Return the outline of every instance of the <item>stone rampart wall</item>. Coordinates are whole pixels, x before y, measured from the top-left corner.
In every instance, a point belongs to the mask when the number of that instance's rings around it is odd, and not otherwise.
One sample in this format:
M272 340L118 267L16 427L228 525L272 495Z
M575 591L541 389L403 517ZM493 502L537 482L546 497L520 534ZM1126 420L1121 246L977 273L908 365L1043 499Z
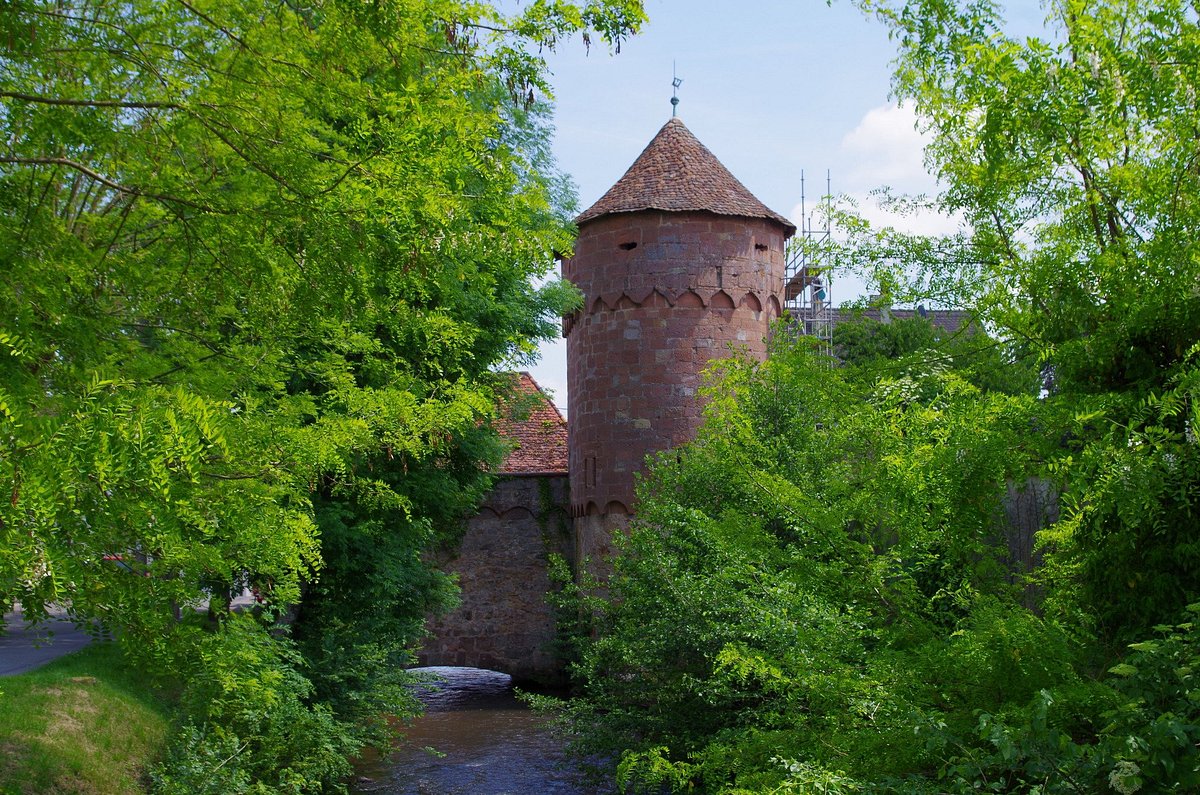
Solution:
M516 681L558 682L564 674L554 648L556 619L545 597L552 589L548 573L550 553L556 553L571 561L574 544L570 530L566 475L514 476L499 481L476 516L469 520L468 527L457 549L439 556L438 567L459 577L462 604L448 615L429 622L429 635L419 655L420 664L479 667L509 673Z

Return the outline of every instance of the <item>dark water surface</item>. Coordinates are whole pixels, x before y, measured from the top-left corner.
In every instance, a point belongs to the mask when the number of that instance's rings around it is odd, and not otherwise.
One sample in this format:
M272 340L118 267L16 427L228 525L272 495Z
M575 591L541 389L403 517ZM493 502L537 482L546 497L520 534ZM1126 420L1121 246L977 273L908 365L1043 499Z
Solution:
M587 795L607 791L583 784L579 772L564 754L561 741L547 730L542 716L535 714L515 698L508 675L479 669L437 667L420 669L440 679L424 688L421 697L427 712L406 731L407 742L390 758L365 761L357 770L361 778L353 792L393 795Z

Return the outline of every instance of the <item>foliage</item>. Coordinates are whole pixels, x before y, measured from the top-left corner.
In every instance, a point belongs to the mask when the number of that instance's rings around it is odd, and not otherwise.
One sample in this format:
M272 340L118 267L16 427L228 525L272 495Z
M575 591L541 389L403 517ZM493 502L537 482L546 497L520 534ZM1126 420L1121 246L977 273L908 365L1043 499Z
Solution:
M271 636L253 617L235 614L226 619L223 633L194 632L189 668L181 672L185 686L182 695L186 722L172 740L163 764L152 773L156 792L168 793L319 792L352 772L347 758L361 747L353 726L337 721L329 704L311 701L313 686L299 672L301 660L284 640Z
M564 708L581 754L617 760L615 774L624 791L791 792L1171 792L1192 789L1199 718L1194 688L1198 636L1192 621L1156 627L1157 639L1133 644L1122 662L1094 666L1106 651L1081 630L1029 610L1024 582L1014 573L1001 507L1008 485L1034 469L1045 447L1027 440L1027 423L1036 398L980 392L952 371L919 372L869 382L849 367L833 368L800 347L776 349L765 364L726 362L710 393L709 420L696 442L659 457L640 494L639 517L621 547L605 600L577 588L582 612L595 616L591 634L580 631L575 669L582 693Z
M1184 623L1155 627L1156 638L1130 644L1131 654L1110 669L1109 688L1093 687L1056 694L1043 689L1028 706L1005 715L979 714L976 748L960 745L960 752L951 756L945 769L946 780L960 792L1119 793L1188 792L1200 785L1200 762L1196 739L1200 738L1200 699L1195 676L1200 655L1195 618L1200 605L1190 605ZM1079 724L1081 714L1095 723L1082 728Z
M1024 345L1010 343L992 338L970 317L957 330L951 331L918 314L889 318L886 322L869 318L859 310L844 310L833 330L834 353L843 363L855 366L864 377L870 379L894 373L918 364L953 369L975 386L986 391L1000 391L1015 395L1036 393L1041 380L1037 362Z
M1106 639L1132 639L1200 595L1193 539L1185 529L1194 524L1200 492L1196 465L1196 346L1200 341L1200 302L1196 248L1200 216L1193 198L1200 189L1194 163L1200 69L1192 55L1200 39L1196 11L1187 3L1067 2L1051 6L1045 36L1017 38L1005 33L999 7L989 4L916 0L899 4L861 3L889 26L900 51L894 85L898 98L912 102L933 141L926 158L946 187L936 206L967 219L970 231L937 242L854 225L845 259L881 276L898 299L934 293L945 303L971 307L998 337L1020 343L1037 356L1048 379L1048 395L1036 418L1043 435L1063 442L1050 456L1049 468L1063 490L1063 521L1045 537L1052 608L1094 625Z
M837 323L833 331L834 345L839 359L851 365L861 365L885 361L890 362L919 350L930 349L941 337L941 330L932 323L919 316L892 319L887 322L878 321L872 322L863 315Z
M910 372L871 384L845 369L834 369L802 348L779 346L764 365L727 362L709 396L709 419L696 442L660 458L641 493L638 518L622 547L591 641L584 641L576 668L584 693L566 708L583 732L580 749L593 754L622 752L617 775L630 788L766 791L824 779L833 792L936 767L914 726L935 713L966 726L972 708L1025 702L1039 689L1074 680L1071 643L1057 627L1019 607L1023 591L1008 575L999 506L1009 481L1023 476L1024 411L1033 398L981 392L952 372Z
M172 758L216 761L222 749L251 749L220 768L266 791L313 787L344 769L332 760L363 737L351 723L406 707L395 678L426 611L446 602L451 585L421 565L420 554L480 492L500 451L486 430L508 382L494 371L526 361L576 296L562 283L534 286L569 243L569 189L548 156L543 49L577 34L615 45L643 19L637 0L530 3L510 13L462 0L287 3L272 0L103 3L17 0L0 17L0 397L0 478L0 604L20 600L28 615L63 602L80 618L99 617L149 668L208 683L188 696L195 733L213 746ZM223 616L229 596L249 585L263 598L263 623L299 614L295 643ZM199 627L188 615L209 603L213 619ZM221 662L246 655L246 670Z

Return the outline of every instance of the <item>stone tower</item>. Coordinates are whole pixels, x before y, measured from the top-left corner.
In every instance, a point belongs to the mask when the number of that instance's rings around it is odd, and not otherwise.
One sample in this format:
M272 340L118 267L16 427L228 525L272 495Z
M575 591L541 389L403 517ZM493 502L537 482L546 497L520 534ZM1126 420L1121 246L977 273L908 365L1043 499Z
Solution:
M564 319L568 366L569 475L577 558L606 559L612 534L624 528L634 507L634 474L643 470L645 456L690 440L700 424L702 407L696 398L702 371L711 359L729 355L731 344L764 359L769 326L780 314L785 265L784 245L796 226L758 201L676 117L667 122L624 175L598 202L575 219L580 231L573 257L562 262L563 275L584 292L584 308Z

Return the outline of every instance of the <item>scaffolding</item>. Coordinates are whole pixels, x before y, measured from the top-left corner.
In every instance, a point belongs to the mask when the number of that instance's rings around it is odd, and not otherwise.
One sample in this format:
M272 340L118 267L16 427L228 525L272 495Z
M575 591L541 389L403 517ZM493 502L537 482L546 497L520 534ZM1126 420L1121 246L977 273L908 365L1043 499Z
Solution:
M830 212L831 192L831 178L828 170L826 176L824 226L814 228L812 215L807 211L805 195L805 175L801 172L801 216L798 229L788 248L785 271L784 308L791 320L789 324L794 334L815 338L819 352L832 356L832 337L834 318L829 269L829 252L831 240Z

